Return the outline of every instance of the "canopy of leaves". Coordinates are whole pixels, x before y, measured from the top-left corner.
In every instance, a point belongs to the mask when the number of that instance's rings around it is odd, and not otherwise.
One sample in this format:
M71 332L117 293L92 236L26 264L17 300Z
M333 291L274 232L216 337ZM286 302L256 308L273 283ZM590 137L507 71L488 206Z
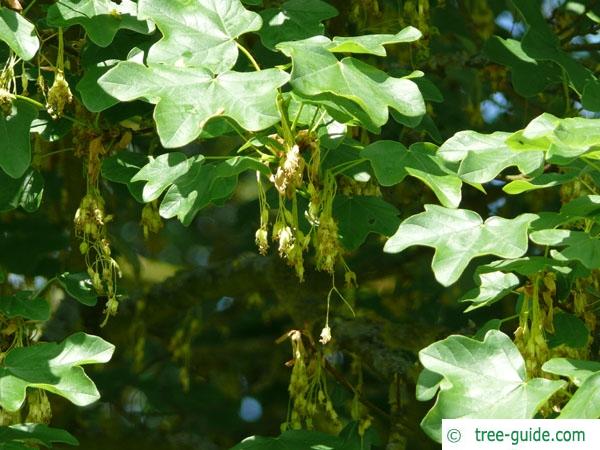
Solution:
M441 420L450 417L526 417L597 418L599 389L597 356L600 249L600 84L598 80L600 4L596 2L518 1L167 0L4 0L0 9L0 413L2 423L46 422L50 416L77 434L86 450L105 448L224 449L301 449L438 448L424 433L439 441ZM67 432L31 423L0 427L0 448L17 449L77 443ZM99 372L82 366L109 361L114 345L78 330L93 331L117 345L119 355ZM417 357L425 368L416 379ZM427 412L415 401L432 401ZM433 251L404 250L424 245ZM415 385L416 396L403 388Z

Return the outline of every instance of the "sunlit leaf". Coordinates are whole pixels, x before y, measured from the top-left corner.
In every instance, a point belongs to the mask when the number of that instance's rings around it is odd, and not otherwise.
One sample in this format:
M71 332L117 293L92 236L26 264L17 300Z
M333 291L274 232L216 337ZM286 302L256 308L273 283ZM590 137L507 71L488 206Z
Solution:
M579 388L563 408L558 418L561 419L595 419L600 418L600 371L586 378Z
M57 443L75 446L79 445L78 440L68 432L64 430L56 428L51 428L44 424L36 424L30 423L28 424L19 424L0 427L0 445L4 443L14 443L19 445L23 445L22 449L31 448L30 444L35 443L47 447L52 447L52 444Z
M530 238L536 244L549 246L564 247L559 253L563 258L568 259L579 260L586 268L593 269L600 267L600 240L582 231L576 231L561 229L549 229L536 231L531 233Z
M179 67L163 64L148 67L128 60L118 64L99 79L99 85L114 97L122 101L130 101L141 98L156 105L154 116L158 133L164 146L170 148L183 146L199 136L209 119L220 116L230 117L246 130L259 131L275 124L279 119L276 103L277 89L288 81L288 74L278 69L269 69L258 72L224 72L215 77L204 69Z
M497 132L490 134L483 134L472 131L460 131L441 145L437 154L448 162L461 162L457 173L463 180L473 183L484 183L493 180L504 170L509 167L516 166L521 173L528 174L542 168L544 161L544 153L540 151L521 152L513 150L506 144L506 140L511 134L503 132Z
M246 33L259 30L263 23L258 14L245 9L239 0L205 0L201 1L179 0L140 0L138 17L152 20L163 34L163 38L150 49L147 59L148 64L164 63L169 66L194 66L215 73L229 71L235 64L238 57L238 49L235 39Z
M374 67L356 59L349 57L339 60L328 49L332 42L327 38L318 36L305 40L278 44L277 48L292 59L293 63L291 83L295 92L307 96L317 96L321 94L331 94L352 101L365 111L376 126L380 126L388 122L388 108L393 108L403 115L411 118L424 116L425 112L424 100L416 84L407 78L394 78Z
M106 0L59 0L48 8L47 20L50 25L65 28L75 25L81 25L85 30L91 41L102 47L106 47L111 43L119 29L127 29L142 33L150 33L154 28L153 23L143 20L138 20L138 4L131 0L124 0L117 2Z
M0 6L0 41L4 42L21 58L27 61L33 58L39 49L39 41L36 34L34 25L17 12L7 8Z
M595 373L600 372L600 362L596 361L580 360L565 358L553 358L542 365L542 370L548 373L569 378L576 386L581 386L585 380Z
M443 285L448 286L456 281L473 258L484 255L494 255L506 258L516 258L522 256L527 250L527 227L537 216L533 214L522 214L513 219L506 219L498 217L490 217L484 222L478 214L472 211L461 209L450 209L435 205L425 205L425 211L403 221L397 231L385 244L384 251L390 253L398 253L411 246L422 245L435 248L432 266L436 279Z
M508 336L497 330L489 330L483 341L462 336L454 335L430 345L419 352L419 358L425 368L443 376L446 383L440 384L440 390L436 403L422 421L421 426L427 435L441 443L441 418L518 419L533 418L537 411L554 393L565 385L564 381L551 380L540 378L528 378L525 369L525 362L514 343Z
M67 338L59 344L55 343L40 343L26 347L14 348L8 352L0 367L0 406L9 411L15 411L21 407L26 398L26 391L28 387L43 389L62 396L77 405L84 406L92 403L100 397L95 385L80 366L87 364L104 363L110 360L114 350L114 346L100 338L82 333L77 333Z

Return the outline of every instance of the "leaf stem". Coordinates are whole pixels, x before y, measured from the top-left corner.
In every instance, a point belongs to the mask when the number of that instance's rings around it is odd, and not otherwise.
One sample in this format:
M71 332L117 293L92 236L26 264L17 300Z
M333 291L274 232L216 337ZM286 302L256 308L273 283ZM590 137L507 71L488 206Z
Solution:
M46 153L41 155L41 158L44 158L58 154L72 151L75 149L71 147L69 148L67 148L50 152Z
M248 59L251 63L255 69L257 71L261 71L261 69L257 62L250 52L241 44L237 41L235 41L237 46L240 50Z
M367 159L363 158L360 159L346 162L333 167L330 169L332 173L334 176L354 167L368 161Z
M25 8L22 13L23 16L25 16L28 12L37 2L37 0L32 0Z
M41 103L35 100L25 96L17 94L14 94L14 97L21 100L25 101L35 106L39 109L44 110L46 109L44 105Z
M53 277L49 279L48 279L42 287L33 295L32 299L35 299L39 297L50 285L56 281L57 281L57 277Z

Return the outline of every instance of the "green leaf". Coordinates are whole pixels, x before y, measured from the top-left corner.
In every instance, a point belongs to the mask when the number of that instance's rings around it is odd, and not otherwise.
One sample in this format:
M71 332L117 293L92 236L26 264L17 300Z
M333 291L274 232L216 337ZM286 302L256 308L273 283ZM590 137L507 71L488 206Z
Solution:
M20 291L11 296L4 296L0 297L0 312L9 319L11 318L20 317L27 320L38 321L45 321L49 319L50 315L50 308L48 302L42 298L32 298L34 293L26 291Z
M129 191L138 202L143 203L142 192L145 182L131 182L132 178L149 162L148 156L129 151L122 151L109 157L103 158L101 169L102 177L110 181L127 185Z
M503 321L499 319L491 319L484 323L484 324L476 333L473 338L478 340L483 341L488 331L493 330L499 330L502 325Z
M32 169L28 169L26 173L21 177L17 179L10 177L0 170L0 212L12 210L20 206L27 212L35 212L39 207L42 200L44 189L44 179L40 173Z
M349 250L355 250L364 242L370 233L375 233L386 236L391 235L398 227L400 220L398 217L399 211L392 205L380 198L368 196L357 196L349 197L341 195L337 195L334 200L333 210L333 214L338 224L338 230L342 244Z
M13 102L12 111L9 115L5 116L0 112L0 169L13 178L19 178L24 175L30 165L31 159L30 129L33 121L37 116L38 112L37 108L29 103L18 99Z
M360 126L375 134L379 134L381 130L379 126L374 123L369 115L356 103L350 100L327 93L320 94L315 96L306 96L294 91L293 95L302 101L304 104L324 108L327 114L340 123L350 126Z
M561 82L561 72L560 68L551 62L541 61L537 61L526 54L523 50L520 42L512 39L504 39L497 36L492 36L484 46L484 53L494 62L507 66L511 69L511 81L517 93L525 97L531 97L541 92L551 85Z
M545 173L532 179L526 180L524 179L514 180L504 186L502 190L508 194L515 195L525 192L557 186L573 181L578 175L577 171L566 173Z
M513 219L506 219L498 217L490 217L484 222L478 214L469 210L444 208L436 205L425 205L425 212L412 216L402 222L396 233L385 244L384 251L390 253L398 253L411 246L422 245L435 248L432 266L436 279L444 286L448 286L456 281L473 258L484 255L494 255L506 258L516 258L522 256L527 250L527 227L537 216L533 214L522 214Z
M75 446L79 445L78 440L68 432L64 430L56 428L51 428L44 424L36 424L30 423L24 424L13 425L6 427L0 427L0 443L10 443L15 442L27 444L24 448L31 448L29 444L33 443L45 446L50 448L55 443L66 444Z
M421 38L422 34L419 30L410 26L405 28L396 34L374 34L361 36L345 37L341 37L337 36L333 38L332 44L327 50L337 53L347 53L370 54L383 57L387 55L384 45L413 42Z
M464 312L468 312L481 307L488 306L502 299L512 292L513 289L520 284L517 276L511 273L505 273L498 271L493 272L481 273L476 274L476 282L478 287L466 293L459 301L473 303Z
M98 84L98 79L117 63L102 62L94 66L86 67L84 74L76 86L77 91L81 94L82 101L87 109L91 112L101 112L119 103L117 99L106 93Z
M549 113L544 113L535 118L522 130L515 132L507 138L505 142L514 150L527 151L547 151L552 143L550 137L561 120Z
M416 84L407 78L394 78L374 67L350 57L339 60L327 49L332 44L329 39L321 36L317 36L306 40L278 44L277 49L292 58L293 66L291 82L294 91L304 96L314 97L323 94L332 94L355 103L364 110L375 125L379 127L388 121L388 107L393 108L406 117L417 118L425 114L425 102Z
M87 306L95 306L97 303L97 294L87 273L73 273L65 272L56 278L66 292L72 297L81 303Z
M420 373L417 380L416 389L416 396L417 400L422 401L428 401L434 398L440 388L440 384L444 382L444 377L437 373L431 371L427 369L423 369Z
M598 129L600 125L600 119L592 119L577 117L560 119L548 113L544 113L534 119L522 130L512 134L506 142L512 149L524 151L541 150L547 152L546 158L552 162L561 165L568 164L574 159L582 155L597 158L597 148L600 144L600 133Z
M266 166L253 158L245 157L234 157L221 163L213 164L205 164L203 158L198 158L191 163L188 171L172 183L164 197L159 209L160 215L165 218L177 217L185 226L190 224L197 213L212 202L224 199L230 196L237 185L238 174L248 170L261 171L266 174L270 173Z
M533 242L539 245L566 247L558 253L562 258L580 261L587 269L594 269L600 267L600 240L591 236L587 233L582 231L575 231L560 229L550 229L532 232L529 237Z
M4 360L0 366L0 406L9 411L17 411L25 401L27 387L43 389L62 396L78 406L90 405L100 397L95 385L80 366L87 364L104 363L110 360L114 350L114 346L100 338L82 333L77 333L67 338L59 344L55 343L41 343L26 347L15 348L7 352Z
M258 14L245 9L239 0L198 1L180 0L140 0L138 18L149 19L156 23L164 38L151 47L146 60L150 64L163 63L169 66L193 66L214 73L229 71L236 63L238 56L238 49L235 39L246 33L259 30L263 23Z
M561 207L560 214L569 217L579 217L583 218L600 215L600 195L586 195L575 198Z
M595 373L600 372L600 362L596 361L582 360L577 360L566 358L553 358L542 365L542 370L548 373L569 378L576 386L581 386L585 380Z
M162 64L147 67L131 61L123 61L109 71L99 79L100 86L109 94L122 101L130 101L141 98L156 105L154 116L159 136L164 147L170 148L183 146L199 136L209 119L224 116L230 117L246 130L257 131L270 127L280 120L276 104L277 89L288 81L288 74L278 69L269 69L252 73L229 72L222 73L215 77L203 69L171 66Z
M600 371L587 378L563 408L557 419L595 419L600 418Z
M351 435L346 438L336 436L332 436L321 432L301 430L291 430L283 432L279 437L272 438L256 436L249 437L229 450L337 450L370 450L371 444L366 442L362 446L360 437Z
M261 14L263 25L259 33L263 45L271 50L275 50L275 45L280 42L301 40L316 35L321 35L324 31L324 27L321 22L336 16L339 12L332 5L320 0L291 0L284 3L278 8L273 8L265 9Z
M572 88L581 96L587 83L596 79L591 71L575 60L567 53L561 49L560 42L557 36L550 28L541 12L541 0L531 0L526 2L516 1L513 2L514 6L518 9L528 26L527 30L521 41L523 50L533 59L547 61L551 61L559 65L565 71L569 78ZM586 108L590 109L597 105L588 103L585 97L582 105Z
M90 112L101 112L119 103L119 100L106 93L98 84L98 79L119 62L128 59L143 58L144 54L155 41L154 37L127 31L120 31L108 47L102 47L92 44L88 44L83 48L80 59L83 72L82 76L77 84L76 89L81 96L81 101Z
M524 359L510 338L500 331L490 330L482 341L458 335L454 335L430 345L419 352L419 358L425 368L444 377L436 403L423 420L421 426L426 434L437 441L441 441L441 419L460 418L503 419L532 418L543 404L558 390L564 386L565 382L539 378L527 379Z
M151 32L155 29L151 22L138 19L138 4L131 0L123 0L118 3L108 0L60 0L48 8L47 22L50 26L67 28L74 25L81 25L85 30L91 41L102 47L108 46L113 40L119 29L127 29L146 34Z
M39 48L39 41L36 34L34 25L17 12L4 7L0 7L0 40L6 43L15 53L19 57L26 61L33 59Z
M563 312L559 312L554 315L554 324L555 334L548 334L547 341L550 348L554 348L563 345L573 348L581 348L587 345L590 337L590 333L585 323L577 316Z
M188 159L184 153L176 152L161 155L151 160L130 180L131 182L146 181L143 189L142 196L144 202L150 202L158 198L176 180L188 172L194 160L193 158ZM198 158L203 160L203 155Z
M500 271L505 272L514 272L527 277L531 276L537 272L550 271L567 275L574 270L568 266L566 262L559 261L541 256L530 256L516 259L506 259L494 261L488 264L478 267L477 272L482 273Z
M72 122L64 118L54 119L45 111L39 111L39 117L32 122L31 133L38 133L46 142L56 142L62 138L71 130Z
M457 173L463 180L472 183L485 183L492 180L506 168L515 166L526 175L542 168L544 161L544 153L540 151L522 152L516 151L507 145L506 140L511 134L503 132L497 132L490 134L483 134L472 131L460 131L441 145L437 154L448 162L461 162Z
M360 156L369 160L380 184L384 186L390 186L402 182L408 174L420 180L433 190L442 205L455 209L460 204L462 181L457 175L444 166L443 161L435 155L435 146L430 144L422 143L411 145L410 149L406 149L400 142L381 140L369 145L361 151Z

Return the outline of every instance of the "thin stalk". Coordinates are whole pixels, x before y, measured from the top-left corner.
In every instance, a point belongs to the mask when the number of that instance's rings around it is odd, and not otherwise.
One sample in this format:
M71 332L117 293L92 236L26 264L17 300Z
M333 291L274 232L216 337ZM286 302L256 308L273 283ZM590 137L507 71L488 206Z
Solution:
M261 71L261 69L257 62L250 52L242 45L237 41L235 41L237 46L240 50L248 59L255 69L257 71Z
M29 103L35 106L40 110L46 110L46 107L41 103L37 101L26 96L25 96L18 94L14 94L14 97L18 99ZM62 115L61 117L74 123L76 123L83 126L86 126L86 124L82 122L75 118L71 117L67 115Z

